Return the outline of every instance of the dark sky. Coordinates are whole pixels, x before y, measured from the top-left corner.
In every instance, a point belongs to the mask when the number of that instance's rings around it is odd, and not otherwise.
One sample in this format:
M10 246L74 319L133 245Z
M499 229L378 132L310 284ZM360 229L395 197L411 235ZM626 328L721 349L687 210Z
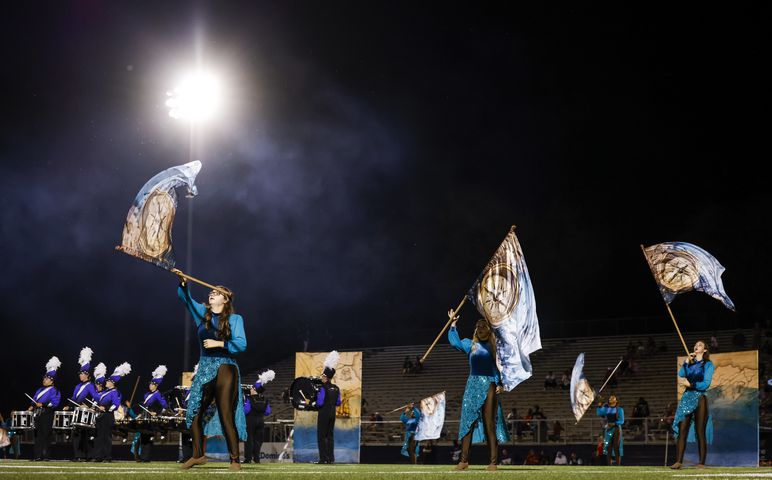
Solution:
M683 295L672 306L695 329L705 317L728 328L765 320L770 310L768 287L771 193L764 171L770 158L770 6L753 6L562 9L468 4L397 2L25 2L23 7L6 7L2 19L2 128L0 132L0 183L3 349L0 382L13 385L0 399L0 412L23 406L22 391L34 392L51 354L64 360L62 387L71 393L79 349L88 344L111 371L120 361L130 361L145 383L156 364L165 363L175 379L182 368L184 311L175 294L176 277L115 251L130 203L143 183L162 169L189 161L188 126L168 117L163 103L177 72L193 64L197 50L207 66L221 72L231 89L229 114L204 129L195 157L203 162L194 209L193 274L207 281L227 285L236 292L236 309L245 317L249 348L240 365L248 372L295 352L308 326L313 350L390 343L430 343L449 309L457 304L514 223L531 273L543 335L566 336L566 326L597 319L648 318L647 329L666 332L671 326L638 245L670 241L692 242L712 253L726 268L724 287L739 309L736 315L703 294ZM173 233L178 267L185 270L188 199L181 198ZM583 329L594 334L615 333L614 319ZM473 307L464 307L461 319L474 319ZM130 391L134 373L122 388Z

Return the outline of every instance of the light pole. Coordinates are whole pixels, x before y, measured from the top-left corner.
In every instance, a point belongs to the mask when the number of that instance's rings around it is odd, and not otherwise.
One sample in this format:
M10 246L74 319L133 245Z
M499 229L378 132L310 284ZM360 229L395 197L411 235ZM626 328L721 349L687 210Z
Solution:
M189 157L188 162L195 160L198 152L198 143L201 125L218 114L222 105L222 89L219 80L212 74L199 69L185 76L172 91L167 92L166 104L169 116L175 119L187 121L189 126ZM190 196L187 224L186 273L193 274L193 267L192 249L193 245L193 198ZM191 371L190 357L191 331L191 320L189 311L185 308L185 313L183 361L183 371Z

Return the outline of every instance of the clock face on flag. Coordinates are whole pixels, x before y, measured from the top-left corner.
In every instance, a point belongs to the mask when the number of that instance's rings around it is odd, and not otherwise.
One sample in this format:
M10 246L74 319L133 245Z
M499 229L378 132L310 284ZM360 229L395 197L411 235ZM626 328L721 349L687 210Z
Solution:
M498 263L488 269L478 287L477 300L484 314L492 326L496 327L510 316L519 299L520 291L517 275L507 263Z
M673 292L678 292L690 290L697 284L699 277L697 266L696 267L697 260L686 252L679 252L679 255L669 255L666 261L662 263L660 268L659 277L661 284Z
M153 257L158 257L167 251L171 246L170 230L175 211L174 201L169 194L163 191L158 190L150 194L146 202L142 212L140 240L140 245L144 254Z

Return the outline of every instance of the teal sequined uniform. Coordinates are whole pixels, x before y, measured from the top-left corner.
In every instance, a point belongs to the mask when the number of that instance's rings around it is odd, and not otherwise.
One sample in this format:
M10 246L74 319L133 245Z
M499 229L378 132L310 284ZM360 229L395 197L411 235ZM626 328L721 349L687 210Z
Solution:
M691 383L692 387L686 389L678 405L674 418L672 427L674 436L677 439L679 435L680 423L686 416L692 414L696 411L701 397L706 395L711 383L714 370L714 364L708 360L702 360L690 365L686 361L681 367L678 375L685 378ZM709 414L705 431L706 443L710 445L713 440L713 423L712 416ZM689 428L687 442L696 443L695 428ZM692 416L692 425L694 422L694 416Z
M494 358L484 343L474 343L469 339L460 339L455 327L450 327L448 334L449 343L455 348L467 354L469 358L470 368L470 373L463 396L461 418L459 425L458 439L462 440L465 435L472 431L472 443L482 443L486 441L482 416L482 410L486 399L490 384L500 385L500 377ZM499 442L504 443L509 440L509 435L504 422L504 417L501 405L497 400L496 427L496 435Z
M607 455L615 432L618 430L619 440L619 455L624 457L623 448L623 435L621 427L624 423L624 410L620 407L610 407L609 405L605 405L596 409L596 414L606 420L606 424L604 427L604 432L603 455ZM612 457L615 457L615 453L612 448Z
M214 334L217 330L217 315L213 315L210 330L205 329L203 321L206 309L204 305L193 300L187 288L179 287L178 292L179 297L184 301L196 324L201 356L199 362L199 368L191 386L186 415L186 427L190 428L195 417L200 412L203 386L216 379L220 365L234 365L238 375L237 388L238 389L235 412L235 422L239 440L247 441L246 417L244 411L244 398L240 387L241 383L240 371L235 359L236 355L246 350L246 340L243 321L241 315L233 314L228 318L231 328L231 338L225 342L224 348L203 349L203 339L215 339ZM223 435L223 431L215 405L212 414L205 412L204 419L204 434L209 437Z

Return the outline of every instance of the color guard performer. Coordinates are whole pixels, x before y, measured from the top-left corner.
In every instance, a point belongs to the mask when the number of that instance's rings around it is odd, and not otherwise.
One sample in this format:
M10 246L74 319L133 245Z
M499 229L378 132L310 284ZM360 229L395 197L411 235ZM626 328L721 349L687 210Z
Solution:
M611 395L606 403L599 402L598 407L596 411L597 415L605 419L606 423L604 427L603 453L607 459L606 463L610 466L613 464L612 458L616 458L617 466L621 466L621 459L623 455L623 438L621 426L624 424L624 411L622 407L618 406L618 400L615 395Z
M151 374L151 380L149 384L149 391L145 393L141 406L146 410L150 411L149 415L155 417L164 410L169 408L168 404L166 400L158 389L162 382L167 372L167 367L163 365L159 365ZM145 432L140 434L140 452L138 461L143 462L150 462L150 457L155 433L149 433ZM142 411L146 415L149 413Z
M458 437L462 444L461 457L456 469L463 470L468 468L470 445L487 439L490 460L487 470L496 472L498 460L498 442L506 442L509 438L498 396L503 390L500 374L496 363L495 338L486 319L477 320L473 339L460 339L456 326L457 317L454 318L447 335L450 345L468 356L470 371L463 397ZM453 315L453 310L449 310L449 315Z
M78 363L80 367L78 375L80 382L74 389L70 400L82 406L86 406L84 402L88 399L95 401L97 397L97 393L95 385L91 382L90 365L93 353L92 349L88 347L84 347L80 352ZM90 452L88 448L90 433L76 427L71 430L71 437L73 448L73 457L70 461L87 461ZM72 409L69 405L64 405L63 410L67 411Z
M97 383L104 383L105 389L98 395L97 406L96 433L94 453L94 462L111 462L112 442L112 428L115 422L114 411L121 406L121 394L115 387L118 381L124 376L131 372L131 367L129 363L125 362L116 368L111 376L106 379L97 379Z
M35 440L33 461L48 460L50 439L53 426L54 410L59 406L61 397L60 393L54 384L58 368L61 366L61 362L55 355L49 359L45 367L47 369L42 382L42 387L38 389L33 397L34 403L29 407L29 411L35 411L35 429L34 436Z
M263 441L264 421L264 417L270 415L271 411L271 407L264 395L265 390L264 386L275 378L275 372L272 370L267 370L259 375L258 381L250 387L250 394L245 401L244 406L247 423L247 440L245 444L244 453L245 456L244 463L249 463L253 461L260 464L260 452Z
M405 425L405 437L401 451L401 454L409 458L411 464L417 464L417 456L420 450L420 445L415 439L416 430L421 417L421 410L413 404L410 404L403 412L400 417L401 422Z
M246 441L247 437L239 368L235 356L244 352L247 346L243 318L233 310L233 293L225 287L218 286L209 293L207 304L198 303L191 296L184 276L180 275L178 295L190 312L196 326L200 349L199 370L191 387L191 395L186 414L186 423L193 436L193 456L180 467L186 469L206 463L204 452L204 436L224 435L230 458L229 470L240 471L239 439ZM216 406L216 414L205 423L204 419L206 410L213 402Z

